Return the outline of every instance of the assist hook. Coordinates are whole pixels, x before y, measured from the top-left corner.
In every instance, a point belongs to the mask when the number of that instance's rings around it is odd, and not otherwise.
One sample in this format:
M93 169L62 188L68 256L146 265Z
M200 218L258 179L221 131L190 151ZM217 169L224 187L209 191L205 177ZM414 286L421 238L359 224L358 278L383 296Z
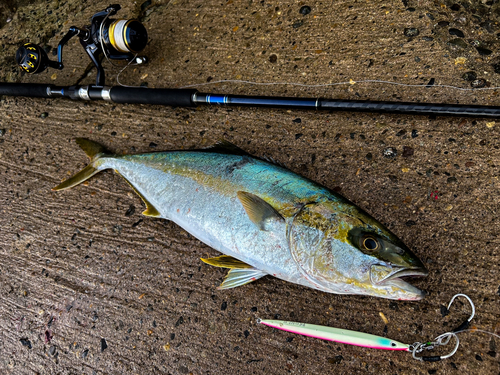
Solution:
M420 361L434 362L449 358L455 354L458 349L460 343L457 334L462 331L467 329L475 314L475 307L470 297L464 294L455 294L452 298L448 305L447 309L448 311L454 301L458 297L463 297L467 299L470 304L472 311L470 317L457 327L450 332L443 333L435 338L434 341L422 343L417 342L410 346L409 350L412 354L413 358ZM446 355L438 356L417 356L416 354L420 353L425 350L431 350L438 346L444 346L448 344L452 337L455 339L456 343L452 351Z

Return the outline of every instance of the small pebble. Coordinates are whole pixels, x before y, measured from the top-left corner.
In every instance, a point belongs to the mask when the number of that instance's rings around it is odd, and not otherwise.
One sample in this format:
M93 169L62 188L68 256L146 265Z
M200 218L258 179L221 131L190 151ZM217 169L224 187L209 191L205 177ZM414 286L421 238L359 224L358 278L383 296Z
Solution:
M495 73L500 74L500 63L492 65L493 68Z
M157 147L157 144L153 142L152 141L149 145L150 148L153 148Z
M296 29L302 26L303 25L303 21L299 21L295 22L292 26L295 30Z
M419 30L416 28L405 28L404 31L404 35L408 37L415 37L419 35Z
M460 38L464 38L465 37L464 33L460 30L455 28L451 28L450 30L449 28L449 34L455 36L456 36Z
M403 135L406 134L406 130L403 129L396 133L396 137L397 135L398 137Z
M51 346L48 353L50 354L48 355L54 356L56 353L56 348L55 346Z
M433 41L434 39L434 38L429 36L426 36L422 37L422 40L427 41Z
M446 27L449 26L449 22L447 21L439 21L438 24L438 26L442 27Z
M244 333L245 338L247 338L250 334L248 330L245 330Z
M399 311L399 308L397 303L395 302L390 302L389 304L389 308L396 311Z
M368 160L372 160L373 157L371 153L367 153L369 154L366 154L366 159Z
M476 79L471 82L471 86L474 88L482 88L486 86L486 80L481 78L482 79Z
M106 340L103 338L101 338L101 352L103 352L106 348L107 350L108 346Z
M128 209L125 214L126 217L128 217L132 216L135 212L135 207L134 205L130 205Z
M476 47L476 49L480 55L485 56L491 55L493 51L489 49L482 47Z
M308 6L302 6L299 11L299 13L303 15L307 15L311 13L311 8Z
M447 179L447 183L456 183L457 181L458 180L454 177L450 177Z
M86 349L81 353L81 358L85 359L88 355L89 351L90 350Z
M49 113L48 115L48 112L43 112L40 116L40 118L44 119L48 117Z
M251 310L251 312L257 312L258 308L257 310L257 307L252 307Z
M301 123L302 122L301 118L294 118L296 119L292 120L292 122L297 123Z
M383 150L383 156L391 159L396 157L397 155L397 150L393 147L388 147Z
M413 155L414 153L414 149L408 146L404 146L402 156L405 157L409 157Z
M453 11L459 11L460 9L460 5L458 4L454 4L449 8Z
M269 56L269 61L272 63L276 63L277 61L277 55L275 54L273 54Z
M469 72L465 72L462 76L463 79L467 81L473 81L477 79L477 74L473 71L467 71Z
M482 361L483 360L481 356L477 354L476 354L475 358L477 359L475 360Z
M5 132L6 132L6 129L0 129L0 136L4 136Z
M21 344L24 346L28 347L28 349L32 349L32 345L29 339L25 338L21 338L23 339L20 339Z
M418 137L418 131L415 129L413 129L411 133L411 137L414 138Z
M416 222L412 220L409 220L404 224L409 227L416 225Z
M459 38L455 38L447 42L447 44L451 47L456 50L460 49L464 49L468 47L467 43L462 39Z
M340 364L342 362L343 358L343 356L339 355L332 358L328 358L327 361L331 364Z
M293 337L287 337L286 340L286 342L292 342L293 341Z
M228 302L224 301L221 306L221 310L223 311L227 309L227 303Z

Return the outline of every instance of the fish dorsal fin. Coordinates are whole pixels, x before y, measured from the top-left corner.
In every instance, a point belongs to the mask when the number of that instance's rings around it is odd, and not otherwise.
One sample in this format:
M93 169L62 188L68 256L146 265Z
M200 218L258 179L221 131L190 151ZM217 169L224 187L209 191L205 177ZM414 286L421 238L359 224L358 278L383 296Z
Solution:
M221 141L217 141L215 145L202 149L202 151L207 152L217 153L224 154L237 155L246 156L250 156L250 154L245 151L237 146L228 141L224 140L219 140Z
M249 218L253 223L259 227L259 229L264 231L269 230L273 223L280 222L284 222L284 218L269 204L261 198L253 194L246 192L242 191L238 191L237 194L238 198L242 204Z
M221 290L228 289L244 285L254 281L268 274L263 271L254 268L246 269L240 269L234 268L229 271L223 282L217 289Z
M218 267L234 269L235 268L242 269L246 269L253 268L252 266L245 263L233 257L226 255L222 255L222 256L210 258L201 258L202 261L207 264Z
M271 157L266 155L264 155L260 158L263 160L269 163L279 166L283 168L287 168L287 166L282 162L278 161Z
M117 171L115 169L115 172L121 175L127 182L132 188L135 192L142 200L146 206L146 210L141 213L145 216L154 217L161 217L161 215L159 211L144 197L142 193L137 190L126 178Z

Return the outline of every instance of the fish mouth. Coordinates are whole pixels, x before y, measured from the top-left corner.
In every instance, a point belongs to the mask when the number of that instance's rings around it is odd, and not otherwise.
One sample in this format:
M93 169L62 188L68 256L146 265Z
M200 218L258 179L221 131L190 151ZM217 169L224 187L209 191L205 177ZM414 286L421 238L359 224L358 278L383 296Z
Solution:
M424 277L428 275L428 270L420 266L415 268L403 268L396 270L383 279L376 283L381 286L389 286L394 287L398 289L403 292L403 293L398 296L397 299L406 300L420 300L424 298L426 294L425 292L419 289L403 279L412 278L417 278Z
M381 283L385 283L385 282L397 279L401 279L403 277L408 278L423 277L428 276L428 271L427 269L418 267L419 268L405 268L398 270L395 272L389 275L381 281Z

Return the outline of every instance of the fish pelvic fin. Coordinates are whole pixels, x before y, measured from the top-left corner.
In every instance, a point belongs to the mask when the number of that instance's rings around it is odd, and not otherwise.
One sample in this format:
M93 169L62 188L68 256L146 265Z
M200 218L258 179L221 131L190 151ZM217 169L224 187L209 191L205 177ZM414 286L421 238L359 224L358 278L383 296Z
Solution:
M257 269L233 257L226 255L207 259L201 258L203 262L217 267L230 268L230 269L223 282L217 289L228 289L247 284L260 278L268 274L267 273Z
M268 203L261 198L253 194L242 191L238 191L237 196L244 208L249 218L260 230L267 231L271 229L273 223L280 222L284 222L284 218Z
M85 181L91 177L95 174L99 172L99 169L95 167L95 162L102 156L107 155L106 149L101 145L93 141L87 139L81 138L77 138L76 142L82 149L87 155L90 159L90 164L77 173L52 189L54 191L63 190L71 188Z
M225 278L223 282L217 289L221 290L228 289L244 285L257 280L268 274L263 271L253 268L248 269L244 269L232 268L228 273Z

